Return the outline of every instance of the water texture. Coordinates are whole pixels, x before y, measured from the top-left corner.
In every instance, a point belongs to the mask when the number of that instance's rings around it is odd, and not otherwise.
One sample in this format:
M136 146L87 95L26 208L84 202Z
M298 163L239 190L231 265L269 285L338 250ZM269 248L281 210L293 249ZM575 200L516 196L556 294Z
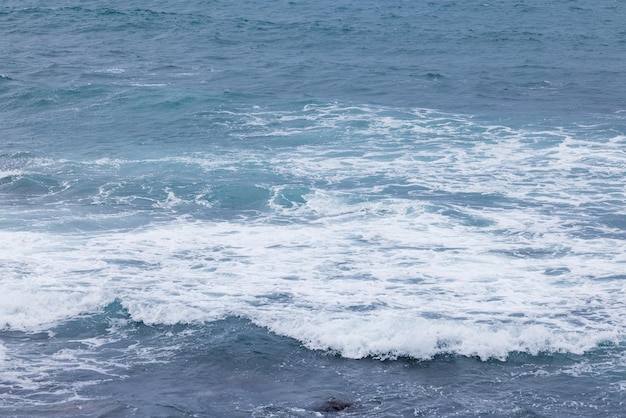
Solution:
M625 1L483 2L357 1L109 2L63 0L47 6L35 1L5 1L0 8L0 409L2 416L301 417L336 416L399 417L619 417L626 415L623 397L626 386L626 211L626 106Z

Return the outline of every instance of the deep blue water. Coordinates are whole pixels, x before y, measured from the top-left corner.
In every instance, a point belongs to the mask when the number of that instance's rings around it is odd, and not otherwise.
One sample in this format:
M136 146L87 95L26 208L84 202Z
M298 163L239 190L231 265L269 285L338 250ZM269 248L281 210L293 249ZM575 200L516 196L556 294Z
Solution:
M0 5L0 413L4 416L297 417L331 416L410 417L618 417L626 415L626 272L626 76L626 2L585 0L468 2L376 1L187 1L59 1L52 4L8 0Z

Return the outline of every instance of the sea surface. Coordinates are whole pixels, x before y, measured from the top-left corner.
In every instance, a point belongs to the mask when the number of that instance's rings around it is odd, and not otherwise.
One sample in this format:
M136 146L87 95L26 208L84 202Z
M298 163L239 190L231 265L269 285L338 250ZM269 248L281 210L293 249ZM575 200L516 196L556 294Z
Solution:
M368 0L270 1L4 0L0 5L0 416L10 417L626 417L626 0L500 0L470 1Z

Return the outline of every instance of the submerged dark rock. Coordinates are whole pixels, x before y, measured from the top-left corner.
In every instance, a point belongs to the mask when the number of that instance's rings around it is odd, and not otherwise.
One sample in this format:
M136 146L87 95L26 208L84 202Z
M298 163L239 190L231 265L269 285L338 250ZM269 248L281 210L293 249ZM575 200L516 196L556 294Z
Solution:
M346 409L353 406L354 403L334 398L332 398L316 406L313 410L317 412L327 413L338 412Z

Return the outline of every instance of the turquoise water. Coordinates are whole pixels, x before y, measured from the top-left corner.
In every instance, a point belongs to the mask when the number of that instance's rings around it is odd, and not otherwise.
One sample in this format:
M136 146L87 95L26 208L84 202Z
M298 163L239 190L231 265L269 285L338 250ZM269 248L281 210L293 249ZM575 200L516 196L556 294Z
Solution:
M64 0L53 5L13 0L0 5L0 245L0 410L4 416L230 416L620 417L626 413L625 301L626 225L624 177L626 161L625 1L489 2L185 2L97 2Z

